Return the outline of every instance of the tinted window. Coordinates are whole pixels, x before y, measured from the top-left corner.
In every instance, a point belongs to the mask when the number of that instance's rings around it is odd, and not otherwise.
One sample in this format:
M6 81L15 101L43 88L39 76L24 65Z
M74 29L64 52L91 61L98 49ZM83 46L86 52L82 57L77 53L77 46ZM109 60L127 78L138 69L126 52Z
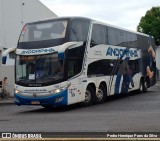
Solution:
M70 78L76 75L81 72L82 68L83 59L85 47L85 45L80 46L75 48L73 48L66 50L66 54L67 68L68 71L67 78Z
M87 75L101 75L99 74L103 75L103 62L101 61L98 61L94 62L90 64L89 63Z
M46 86L51 84L55 84L62 81L64 76L63 61L59 61L58 58L58 53L54 53L54 54L41 55L33 56L25 56L17 55L16 60L16 84L19 84L23 86Z
M137 46L137 35L133 33L128 32L127 34L128 46L129 48L133 48L131 47L136 48Z
M108 27L108 44L111 45L118 46L122 46L127 47L128 45L127 36L127 32L119 29Z
M148 37L142 35L138 35L134 33L129 32L114 28L110 27L108 27L108 43L109 45L120 46L132 48L143 48L141 49L148 47Z
M119 64L122 63L121 61L117 60L113 60L103 59L105 60L100 60L93 62L92 63L88 65L88 69L87 74L89 76L105 76L116 75L118 72L119 68ZM131 69L132 74L135 74L139 72L139 64L140 64L139 60L131 60L127 61L127 62L129 66L130 71Z
M119 30L117 28L116 32L117 34L117 45L119 46L123 46L127 47L128 46L127 39L127 35L125 31Z
M68 66L67 64L68 71L67 78L70 78L80 73L82 68L82 64L83 60L79 58L74 58L72 59L68 59L67 62Z
M109 27L108 28L108 41L109 45L116 45L114 46L118 45L117 32L117 30L113 28Z
M138 39L138 48L145 49L147 49L149 46L149 38L142 35L137 35Z
M57 39L64 38L66 34L67 25L67 21L53 21L51 22L45 22L37 23L27 24L23 27L20 37L19 42L26 42L41 41L46 40Z
M94 62L90 64L89 64L88 68L87 75L91 76L92 75L100 76L105 75L110 75L112 72L114 66L114 62L110 60L99 60Z
M96 44L106 44L106 36L107 38L106 33L106 27L102 25L94 24L92 29L92 33L91 42L94 42Z
M89 26L90 22L87 20L74 20L71 22L70 31L70 37L69 37L70 39L68 40L73 41L87 41L88 32L89 30Z

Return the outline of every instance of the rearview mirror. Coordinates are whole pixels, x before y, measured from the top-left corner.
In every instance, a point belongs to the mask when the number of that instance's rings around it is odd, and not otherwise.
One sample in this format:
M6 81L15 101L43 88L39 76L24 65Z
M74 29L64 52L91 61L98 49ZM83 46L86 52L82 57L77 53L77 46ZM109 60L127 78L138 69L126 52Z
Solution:
M2 64L6 65L4 64L6 64L7 56L2 56Z
M17 48L10 48L6 50L2 53L2 64L5 65L7 60L7 55L11 52L15 50Z

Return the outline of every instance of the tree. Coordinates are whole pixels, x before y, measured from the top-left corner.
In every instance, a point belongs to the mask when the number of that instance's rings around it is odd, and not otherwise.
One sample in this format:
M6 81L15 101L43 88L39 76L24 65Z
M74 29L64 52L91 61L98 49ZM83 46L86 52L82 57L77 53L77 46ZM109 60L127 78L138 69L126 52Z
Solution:
M138 26L137 27L137 31L140 32L151 35L153 36L157 45L160 45L160 7L152 7L151 9L146 12L145 16L142 17Z

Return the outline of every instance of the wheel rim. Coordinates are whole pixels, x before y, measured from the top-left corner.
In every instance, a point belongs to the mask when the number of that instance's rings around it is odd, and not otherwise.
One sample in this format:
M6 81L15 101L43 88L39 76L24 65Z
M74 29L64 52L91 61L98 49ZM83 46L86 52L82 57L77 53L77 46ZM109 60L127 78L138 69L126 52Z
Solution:
M85 102L89 102L91 99L91 95L90 91L86 90L85 95Z
M103 95L104 95L102 90L99 88L97 94L96 94L98 99L100 100L103 99Z

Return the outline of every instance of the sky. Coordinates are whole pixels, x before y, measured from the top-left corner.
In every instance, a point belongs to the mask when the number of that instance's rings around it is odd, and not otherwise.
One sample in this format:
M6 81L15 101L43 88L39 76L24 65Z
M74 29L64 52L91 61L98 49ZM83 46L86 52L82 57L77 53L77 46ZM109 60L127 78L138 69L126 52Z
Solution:
M147 10L149 10L154 6L160 6L160 0L39 0L57 15L58 17L67 16L80 16L90 18L120 27L136 31L138 25L142 16L144 16Z

